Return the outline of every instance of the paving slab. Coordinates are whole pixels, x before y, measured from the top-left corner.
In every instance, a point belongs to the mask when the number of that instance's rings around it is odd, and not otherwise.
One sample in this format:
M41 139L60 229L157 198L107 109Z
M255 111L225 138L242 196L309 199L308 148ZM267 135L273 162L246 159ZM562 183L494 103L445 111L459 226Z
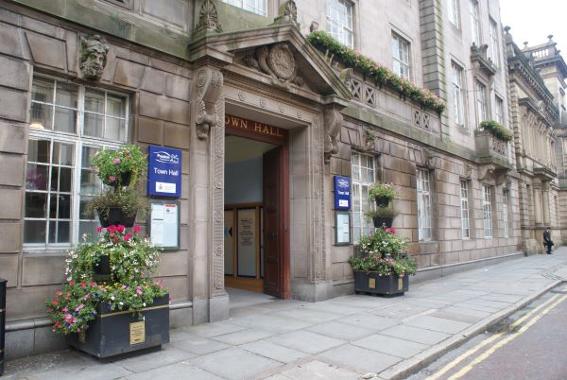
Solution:
M315 354L329 349L346 343L345 341L333 338L307 331L302 330L280 335L270 338L270 342L289 348L311 354Z
M142 372L170 364L187 360L196 356L195 354L175 348L173 345L165 345L161 350L124 359L116 359L115 363L131 372Z
M337 367L317 360L313 360L306 363L302 363L291 369L286 370L280 373L267 378L265 380L305 380L309 379L342 380L350 380L359 379L360 375L356 372Z
M208 324L204 324L190 327L185 329L186 332L197 335L205 337L213 337L227 334L246 329L243 326L226 321L222 322L217 322Z
M356 340L373 334L375 330L356 326L351 324L333 321L321 324L314 325L306 330L317 333L322 335L347 341Z
M153 370L141 373L134 374L126 377L127 380L169 380L173 379L186 380L222 380L222 378L198 368L192 366L186 362L182 362L163 367L157 368Z
M262 372L282 366L282 363L276 361L250 352L239 348L233 348L199 357L188 362L193 366L227 379L251 379L256 378Z
M178 340L171 344L172 346L181 350L190 352L198 355L202 355L222 350L231 347L228 345L212 339L201 337L202 336L188 334L183 340Z
M400 321L393 319L377 316L373 314L367 313L359 313L342 318L337 320L338 322L350 324L359 327L361 327L375 331L379 331L393 326L400 323Z
M286 364L292 362L296 361L309 355L303 352L291 349L271 342L265 341L258 341L241 345L240 348L251 352Z
M212 339L231 345L239 345L260 340L277 334L273 331L269 331L258 329L247 329L224 335L217 336Z
M393 365L402 360L401 358L348 344L325 352L319 355L321 360L343 367L363 373L374 372L379 372Z
M302 321L291 318L282 318L271 313L267 314L255 315L232 319L232 322L240 326L240 330L247 328L255 328L282 333L302 329L312 325L315 323Z
M277 313L277 316L281 318L290 318L309 323L317 323L324 322L342 317L343 315L330 312L319 311L310 309L300 308L295 308L297 309L284 310Z
M452 335L439 332L429 330L421 328L404 325L398 325L380 332L383 335L387 335L400 338L407 340L429 345L433 345L442 341L446 339Z
M431 330L445 333L454 334L465 329L471 325L467 323L440 318L428 316L417 316L404 321L404 324L410 326L419 327Z
M377 334L375 334L353 342L351 344L364 348L404 358L408 358L415 355L429 347L428 345L414 342L398 338Z

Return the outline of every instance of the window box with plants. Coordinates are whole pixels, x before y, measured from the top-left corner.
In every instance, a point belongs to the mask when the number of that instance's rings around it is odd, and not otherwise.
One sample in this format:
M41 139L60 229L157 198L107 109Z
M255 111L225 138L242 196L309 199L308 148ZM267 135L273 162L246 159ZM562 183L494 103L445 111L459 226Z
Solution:
M403 252L407 244L404 240L397 236L394 228L379 228L372 234L361 238L358 253L349 260L353 270L355 282L355 293L360 294L384 295L388 296L403 295L409 288L409 276L416 273L416 261Z

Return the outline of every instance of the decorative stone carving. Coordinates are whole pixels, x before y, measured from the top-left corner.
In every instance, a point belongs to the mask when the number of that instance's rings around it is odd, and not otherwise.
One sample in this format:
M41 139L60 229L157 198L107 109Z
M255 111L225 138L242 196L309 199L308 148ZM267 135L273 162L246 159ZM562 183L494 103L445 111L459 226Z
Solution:
M424 129L430 129L430 114L426 112L420 110L414 109L413 116L413 117L414 126Z
M98 80L102 76L107 60L107 55L109 48L105 39L99 35L91 35L86 37L81 37L80 62L80 69L84 78L92 80Z
M195 101L198 106L196 111L197 113L195 124L197 137L200 139L205 139L208 137L210 128L224 122L219 119L216 105L219 100L222 93L223 83L223 76L221 72L217 70L209 68L200 68L197 73L195 82L196 90L193 92L196 94ZM222 120L223 115L220 115Z
M424 163L426 168L430 169L431 170L439 169L441 166L441 157L440 157L433 152L428 150L425 150L424 155L425 161Z
M343 117L339 110L335 107L326 109L324 114L325 132L324 157L326 163L330 162L330 157L338 152L338 145L337 141L343 122Z
M280 43L270 46L263 46L256 49L254 53L243 58L243 63L248 66L256 69L271 76L273 84L277 85L281 87L288 88L291 82L299 86L304 86L304 79L297 75L297 67L294 55L290 47L285 43Z
M297 20L297 7L294 0L287 0L281 5L279 9L279 13L278 17L274 20L274 24L291 23L299 27L299 24Z
M215 0L205 0L200 8L198 25L195 29L195 33L205 33L212 32L221 33L223 30L218 18L218 15L216 7Z
M465 164L464 167L463 177L470 180L472 176L473 170L473 166L468 164Z

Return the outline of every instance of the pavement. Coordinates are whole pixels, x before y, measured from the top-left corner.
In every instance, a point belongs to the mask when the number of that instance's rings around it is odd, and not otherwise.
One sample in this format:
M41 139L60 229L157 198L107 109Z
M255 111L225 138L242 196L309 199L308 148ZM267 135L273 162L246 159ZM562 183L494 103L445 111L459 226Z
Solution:
M228 320L220 322L171 330L171 342L158 351L114 361L102 363L83 354L70 350L9 361L2 380L25 379L100 379L262 379L279 380L304 379L403 379L525 306L567 279L567 248L558 248L552 256L540 255L517 259L416 284L410 284L410 291L403 297L391 298L351 295L316 303L276 300L262 295L257 301L244 293L234 293L235 302Z

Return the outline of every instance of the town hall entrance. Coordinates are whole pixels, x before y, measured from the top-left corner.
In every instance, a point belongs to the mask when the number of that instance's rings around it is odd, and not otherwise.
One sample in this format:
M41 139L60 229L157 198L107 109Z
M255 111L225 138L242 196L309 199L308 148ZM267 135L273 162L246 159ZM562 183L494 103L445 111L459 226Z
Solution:
M288 135L286 130L258 122L226 114L225 125L226 129L225 148L225 209L224 214L225 226L224 239L225 247L224 252L225 286L229 288L237 288L257 292L262 292L280 298L289 298L289 227Z

